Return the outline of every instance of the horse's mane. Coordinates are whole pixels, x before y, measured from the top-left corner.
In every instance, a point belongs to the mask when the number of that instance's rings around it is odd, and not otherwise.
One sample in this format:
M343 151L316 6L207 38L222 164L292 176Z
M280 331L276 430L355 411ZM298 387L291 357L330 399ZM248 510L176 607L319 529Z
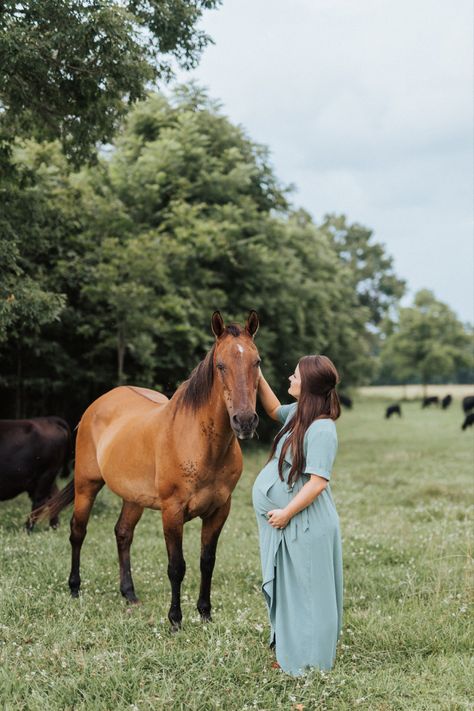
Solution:
M208 400L210 396L214 380L214 357L216 346L215 342L211 349L200 363L195 367L190 376L182 385L180 389L180 404L195 411L204 405ZM225 329L224 333L237 337L244 334L245 331L237 324L229 324Z

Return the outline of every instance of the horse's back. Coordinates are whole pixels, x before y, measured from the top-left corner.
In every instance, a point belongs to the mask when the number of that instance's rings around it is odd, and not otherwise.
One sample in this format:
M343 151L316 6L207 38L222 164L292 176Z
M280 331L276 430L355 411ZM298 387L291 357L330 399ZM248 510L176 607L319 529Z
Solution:
M114 423L118 419L144 415L151 411L155 412L169 402L168 398L160 393L150 389L132 386L119 386L98 397L85 411L81 419L80 426L86 421L93 422L96 428L100 430Z
M169 399L163 394L157 391L150 389L142 387L136 386L125 386L130 390L135 393L155 403L162 404L169 402Z

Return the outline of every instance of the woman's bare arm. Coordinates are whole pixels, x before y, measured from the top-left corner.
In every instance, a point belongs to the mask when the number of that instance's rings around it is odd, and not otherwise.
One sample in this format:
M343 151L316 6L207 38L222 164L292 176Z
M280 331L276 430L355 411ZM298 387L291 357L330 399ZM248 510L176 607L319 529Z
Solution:
M274 420L278 420L276 411L282 405L260 371L260 377L258 383L258 395L262 405L268 415Z

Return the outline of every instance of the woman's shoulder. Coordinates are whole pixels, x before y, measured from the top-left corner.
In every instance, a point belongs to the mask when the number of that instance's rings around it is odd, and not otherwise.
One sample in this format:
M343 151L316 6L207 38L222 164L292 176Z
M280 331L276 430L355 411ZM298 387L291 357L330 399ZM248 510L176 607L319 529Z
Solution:
M285 425L288 420L292 417L296 409L297 403L291 403L289 404L284 404L279 406L276 411L277 415L277 419L279 420L282 425Z
M337 438L337 432L335 422L330 418L318 418L313 421L310 425L306 431L306 435L315 435L321 433L327 433L328 436L332 436Z

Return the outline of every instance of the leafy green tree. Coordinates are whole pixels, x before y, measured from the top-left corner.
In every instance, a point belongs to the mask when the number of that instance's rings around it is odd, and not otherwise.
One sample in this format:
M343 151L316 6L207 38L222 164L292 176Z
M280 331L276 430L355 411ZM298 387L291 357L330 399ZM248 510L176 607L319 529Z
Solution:
M357 223L348 224L345 215L327 215L320 229L330 235L334 246L341 260L350 268L349 273L356 289L361 306L367 309L368 321L373 327L378 327L382 320L403 295L405 291L405 282L397 277L393 269L393 259L387 254L383 245L373 241L373 231Z
M187 68L194 66L210 37L196 27L204 9L213 9L220 0L106 0L100 3L47 0L20 2L6 0L0 4L0 197L2 207L0 218L0 341L9 338L22 341L56 319L65 303L61 292L47 287L44 271L55 256L57 231L62 227L56 223L49 196L45 197L45 189L59 171L68 177L64 156L76 167L95 158L97 145L110 141L130 106L145 95L149 82L170 77L173 60ZM60 140L64 151L61 160L54 143L19 148L15 143L18 137L32 137L40 141ZM54 187L50 188L62 194L61 201L68 202L61 185ZM56 214L65 217L65 212L59 209ZM42 265L37 270L36 255ZM48 221L52 234L45 228Z
M262 323L258 339L267 374L283 399L288 376L303 353L325 352L335 361L346 383L369 379L371 358L367 336L368 309L360 304L350 265L341 260L329 235L314 225L305 211L293 212L287 207L286 190L277 183L265 148L251 142L242 129L232 125L202 91L193 86L180 89L171 100L156 94L139 104L129 115L111 151L94 166L73 171L57 143L27 141L15 149L16 168L31 177L25 195L36 205L23 236L23 274L38 281L46 292L66 296L59 320L45 325L25 347L24 389L37 411L71 411L70 419L73 424L89 401L118 382L128 382L172 391L189 373L213 342L208 321L212 310L221 309L227 321L240 321L250 308L258 310ZM15 388L14 355L9 342L0 348L5 383Z
M368 310L360 305L351 277L350 269L339 257L326 233L316 227L307 213L300 210L291 214L285 225L285 248L291 259L284 255L285 269L281 272L283 297L288 303L288 319L291 326L285 346L285 351L291 359L289 365L295 364L298 357L305 353L325 353L336 363L345 387L370 380L372 365L365 325L368 317ZM272 299L269 293L268 298L271 304Z
M179 375L184 378L191 364L210 344L210 333L202 328L202 315L216 308L230 308L229 318L240 319L247 308L256 308L269 330L261 330L262 350L278 374L287 374L302 353L318 350L330 351L350 380L356 382L363 362L368 376L368 354L364 333L364 322L368 317L367 311L359 304L349 270L342 264L327 235L316 229L308 215L288 212L285 192L278 184L269 165L267 150L249 141L240 129L230 124L201 90L192 86L179 88L173 103L160 96L152 96L131 114L110 163L110 183L131 215L136 229L156 229L173 286L173 303L181 303L180 316L185 314L189 327L178 342L168 330L172 314L165 314L160 331L162 341L158 352L180 352ZM160 381L168 381L172 376L164 363ZM172 366L176 374L177 356Z
M0 100L3 141L8 141L14 133L48 140L60 138L66 154L77 163L94 157L96 144L110 141L129 106L145 95L145 88L150 81L170 77L173 59L186 68L194 66L209 37L195 27L204 10L216 7L220 0L105 0L101 2L82 2L78 0L31 0L27 2L3 1L0 7Z
M421 290L415 296L413 307L400 309L398 322L392 323L386 329L388 333L382 349L380 358L382 372L400 381L418 379L426 387L427 383L439 381L454 375L459 368L473 366L472 341L463 325L449 307L436 299L430 290Z

